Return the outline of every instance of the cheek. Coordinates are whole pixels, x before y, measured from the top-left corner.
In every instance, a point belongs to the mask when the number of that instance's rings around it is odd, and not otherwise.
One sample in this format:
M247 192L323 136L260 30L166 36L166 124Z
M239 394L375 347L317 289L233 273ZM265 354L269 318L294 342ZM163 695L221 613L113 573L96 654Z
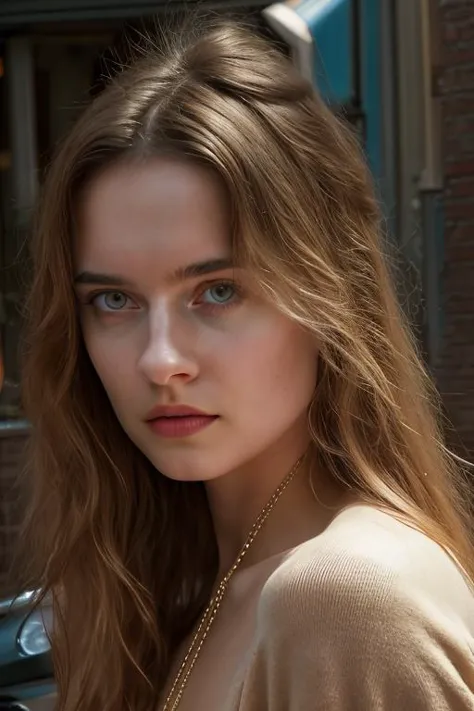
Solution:
M241 393L245 392L249 393L251 402L255 404L266 405L269 413L272 407L280 407L303 410L310 402L316 385L318 349L313 337L306 333L287 318L278 315L264 322L236 340L231 359L233 364L235 385Z
M126 341L121 343L119 348L116 344L111 344L105 334L99 335L92 329L83 328L83 337L85 346L92 364L98 375L110 399L115 402L119 399L127 396L127 388L131 387L133 376L133 354L130 347Z

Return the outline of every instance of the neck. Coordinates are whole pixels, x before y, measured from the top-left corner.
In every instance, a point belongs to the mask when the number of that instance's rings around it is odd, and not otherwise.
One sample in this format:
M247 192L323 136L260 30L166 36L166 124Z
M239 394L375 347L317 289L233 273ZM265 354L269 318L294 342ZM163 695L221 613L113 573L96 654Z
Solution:
M217 539L219 557L219 580L225 575L234 562L259 514L279 485L285 478L308 447L308 441L302 441L289 448L277 447L261 455L237 470L205 484ZM293 547L313 537L322 531L334 515L334 506L340 494L340 490L319 473L313 471L310 478L310 457L304 457L296 474L275 505L242 563L242 569ZM313 496L316 490L318 500Z

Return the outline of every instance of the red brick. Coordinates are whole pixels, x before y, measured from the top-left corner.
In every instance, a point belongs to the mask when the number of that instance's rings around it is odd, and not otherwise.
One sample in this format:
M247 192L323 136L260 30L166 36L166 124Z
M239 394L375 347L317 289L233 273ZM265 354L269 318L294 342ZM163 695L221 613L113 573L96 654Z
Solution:
M442 25L443 31L443 38L446 43L456 43L459 39L459 28L454 24L450 24L445 21Z
M443 296L444 328L436 375L445 408L455 430L450 435L451 444L464 456L474 458L474 139L474 5L472 0L438 0L438 24L441 36L440 59L442 66L437 67L437 91L441 97L445 187L444 204L445 221L443 279Z
M474 63L474 49L466 48L461 45L457 45L444 54L443 59L447 64L455 64L459 65L464 64Z
M438 86L440 87L442 94L449 94L455 92L472 91L474 84L474 63L469 64L463 64L455 65L451 68L444 71L438 81ZM474 29L472 39L474 40Z
M448 181L446 186L445 193L446 198L451 198L470 197L474 198L474 177L469 176L464 179Z
M447 255L451 263L459 261L461 262L474 259L474 246L469 244L467 245L463 245L452 247Z
M449 235L446 236L445 245L445 249L447 249L451 246L468 246L473 244L474 236L474 220L472 223L456 224L451 228L449 230Z
M443 10L442 8L441 15L444 23L448 23L452 26L464 27L471 24L473 19L472 2L457 4L457 6L451 7L447 4Z
M445 174L448 176L453 176L468 175L470 176L474 174L474 160L470 158L471 159L465 160L459 160L447 161L445 165Z
M474 218L474 202L467 200L460 200L456 201L446 201L445 206L445 213L447 217L452 219L465 218Z
M474 40L474 24L470 23L460 28L459 33L459 38L461 42L465 41L466 42L470 42Z
M443 96L442 101L443 110L446 117L465 120L469 117L472 120L474 120L474 93L457 96Z

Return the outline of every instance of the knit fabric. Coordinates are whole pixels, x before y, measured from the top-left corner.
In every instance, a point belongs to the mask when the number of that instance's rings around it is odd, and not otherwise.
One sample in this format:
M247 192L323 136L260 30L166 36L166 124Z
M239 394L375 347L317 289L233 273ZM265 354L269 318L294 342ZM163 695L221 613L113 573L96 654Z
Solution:
M358 505L342 511L321 535L298 546L269 576L262 588L257 605L253 640L227 694L226 711L474 711L474 595L455 562L432 540L389 515L368 506Z

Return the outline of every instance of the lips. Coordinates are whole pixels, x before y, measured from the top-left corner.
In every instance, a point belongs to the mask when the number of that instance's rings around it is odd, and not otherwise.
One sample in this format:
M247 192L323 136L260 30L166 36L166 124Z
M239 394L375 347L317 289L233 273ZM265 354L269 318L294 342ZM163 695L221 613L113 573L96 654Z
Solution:
M148 415L146 421L151 430L158 436L166 438L179 438L188 437L199 432L212 424L218 419L218 416L209 414L195 408L184 405L177 405L175 406L158 406L152 409Z

